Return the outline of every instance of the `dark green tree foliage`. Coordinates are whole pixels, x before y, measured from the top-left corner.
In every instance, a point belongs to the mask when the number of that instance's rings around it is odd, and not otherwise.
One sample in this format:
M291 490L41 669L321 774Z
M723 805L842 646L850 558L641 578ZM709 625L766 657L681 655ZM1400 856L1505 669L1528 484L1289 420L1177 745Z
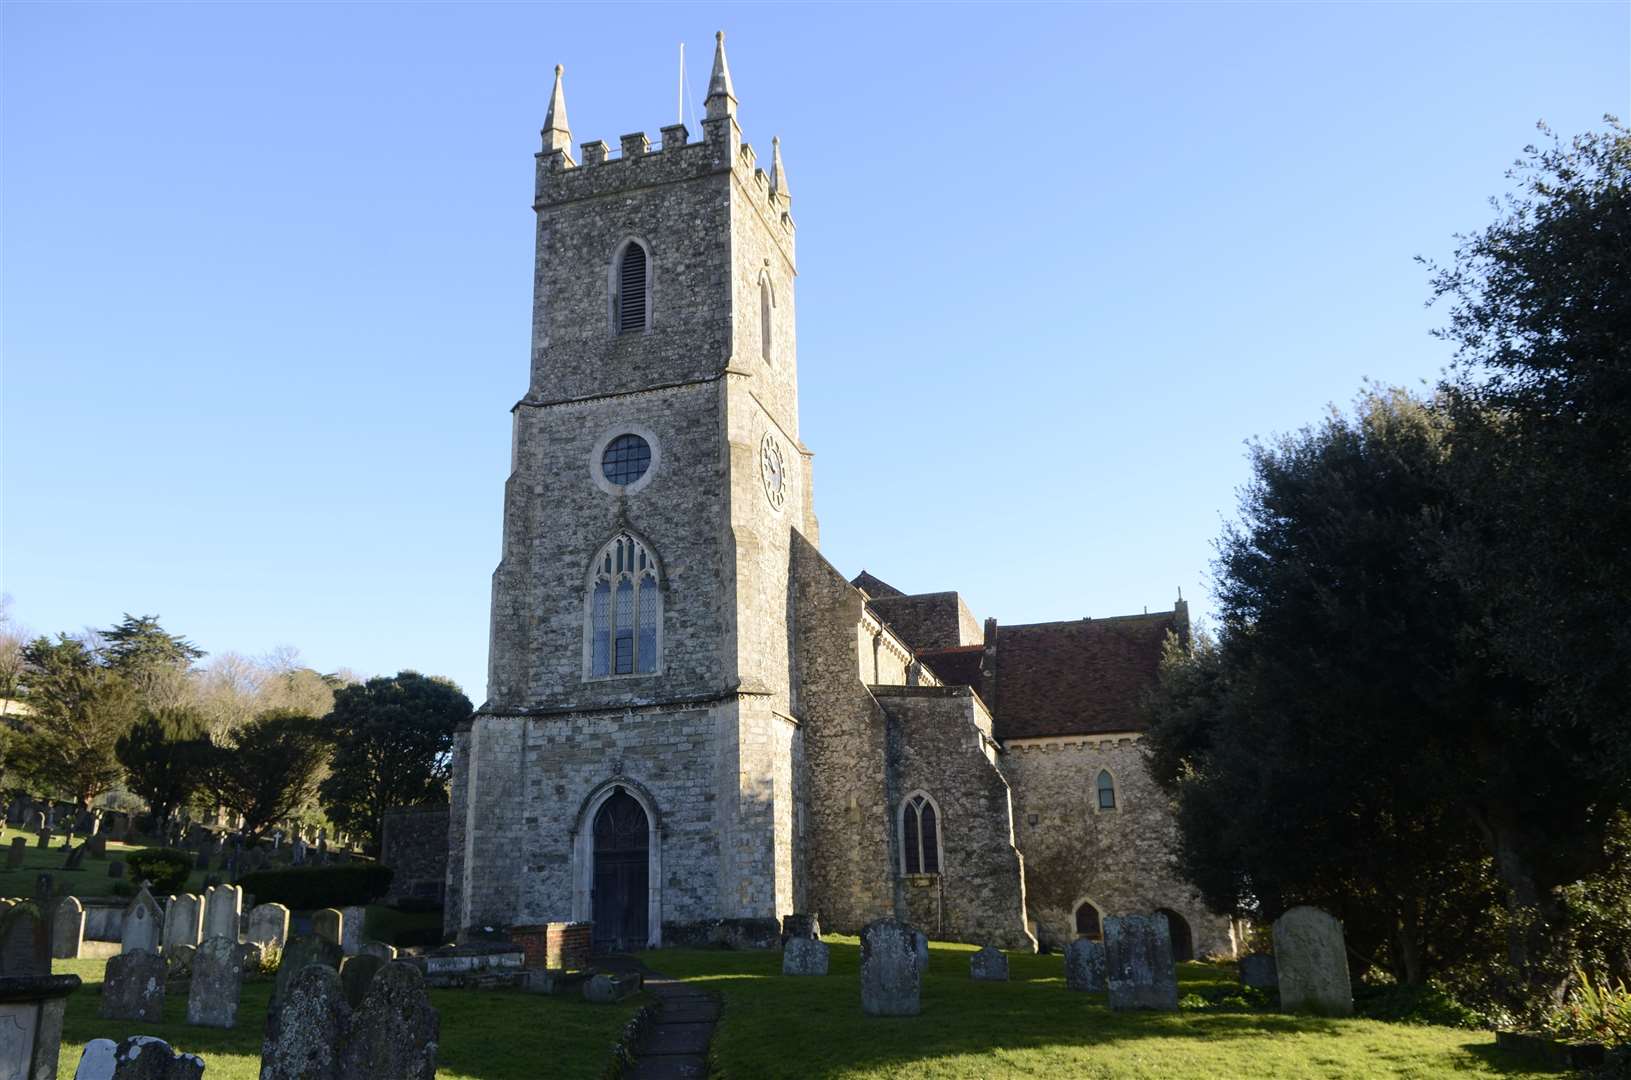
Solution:
M245 835L256 839L275 822L294 815L311 803L316 795L318 780L332 750L322 722L294 711L264 712L234 732L230 743L213 748L204 787L221 805L243 816Z
M130 689L118 675L101 665L82 641L61 634L55 642L41 636L23 648L22 691L33 713L27 717L25 731L8 741L8 767L45 790L67 794L81 807L114 785L123 773L114 748L133 720L134 706Z
M130 685L141 705L148 708L163 708L176 706L188 696L185 676L194 661L206 654L185 638L165 632L156 616L133 616L127 613L118 625L100 632L102 662L119 675Z
M162 824L202 786L211 763L214 748L208 737L207 723L196 710L181 708L144 710L128 733L116 741L116 756L126 771L128 789L144 798L158 821Z
M393 677L378 677L336 690L334 710L326 720L337 743L330 773L320 789L326 814L337 826L364 840L377 851L383 812L391 806L446 803L454 729L471 716L471 704L453 682L404 670Z

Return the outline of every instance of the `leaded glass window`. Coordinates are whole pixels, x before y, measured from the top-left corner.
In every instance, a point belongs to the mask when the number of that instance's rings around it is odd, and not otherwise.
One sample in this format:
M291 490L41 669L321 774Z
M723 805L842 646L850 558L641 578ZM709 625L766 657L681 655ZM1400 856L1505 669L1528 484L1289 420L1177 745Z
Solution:
M651 466L651 448L645 438L635 434L623 434L608 443L602 455L602 471L607 481L615 485L629 485L640 479Z
M1099 810L1112 810L1116 808L1116 793L1113 778L1107 770L1101 770L1097 778L1097 802Z
M588 607L589 673L592 677L656 673L661 646L661 613L660 572L657 562L641 542L623 532L606 545L594 560Z
M940 872L940 832L936 805L926 794L916 793L908 797L903 805L901 817L901 843L904 874L934 874Z

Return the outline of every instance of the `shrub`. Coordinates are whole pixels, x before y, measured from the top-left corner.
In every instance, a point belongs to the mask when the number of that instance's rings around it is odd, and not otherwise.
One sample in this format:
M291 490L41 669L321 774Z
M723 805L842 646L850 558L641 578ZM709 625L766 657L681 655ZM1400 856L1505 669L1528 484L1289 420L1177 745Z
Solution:
M183 889L194 867L195 857L187 851L167 848L144 849L129 855L126 860L132 881L139 883L144 880L151 883L150 889L153 894L160 896L176 893Z
M1546 1029L1565 1038L1596 1041L1611 1046L1631 1044L1631 991L1623 981L1613 982L1602 976L1595 983L1588 973L1577 966L1576 975L1577 985L1571 990L1565 1003L1550 1011L1545 1020Z
M239 881L245 892L254 894L257 903L280 903L290 908L303 910L364 905L384 894L388 890L393 873L391 868L375 863L355 863L327 866L264 870L244 874Z
M1422 985L1393 984L1380 986L1360 986L1355 993L1355 1013L1369 1019L1400 1023L1468 1028L1485 1027L1484 1018L1474 1009L1462 1003L1438 986L1432 984Z

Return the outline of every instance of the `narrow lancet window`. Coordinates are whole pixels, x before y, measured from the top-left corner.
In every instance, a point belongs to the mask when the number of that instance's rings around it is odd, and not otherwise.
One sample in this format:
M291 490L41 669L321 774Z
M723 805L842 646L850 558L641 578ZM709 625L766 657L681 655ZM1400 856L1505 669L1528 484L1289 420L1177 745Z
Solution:
M649 273L647 252L642 244L631 240L622 247L615 268L614 283L613 321L617 334L642 331L648 327Z
M1116 808L1116 794L1114 781L1108 770L1101 770L1097 778L1097 805L1100 810L1112 810Z
M940 832L936 805L925 793L909 795L902 807L900 829L902 856L902 869L905 874L935 874L941 871L940 846Z

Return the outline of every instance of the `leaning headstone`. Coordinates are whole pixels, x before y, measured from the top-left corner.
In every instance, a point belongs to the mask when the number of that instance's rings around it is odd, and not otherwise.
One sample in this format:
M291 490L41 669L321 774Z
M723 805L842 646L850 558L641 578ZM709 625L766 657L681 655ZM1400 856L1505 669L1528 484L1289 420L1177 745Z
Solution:
M169 897L166 905L162 945L166 949L180 945L196 946L202 938L202 901L197 895L183 894Z
M809 937L791 937L786 942L783 949L782 971L783 975L802 976L827 975L829 970L829 947L825 942Z
M917 1015L921 1010L920 998L921 974L914 929L886 918L871 923L862 930L860 970L863 1012L875 1016Z
M343 938L345 917L341 911L331 908L325 908L314 913L312 919L312 927L315 934L343 948Z
M1157 913L1149 916L1110 916L1104 920L1106 976L1110 1008L1117 1010L1140 1009L1176 1010L1178 998L1176 973L1167 916Z
M126 909L121 936L121 951L126 953L138 950L157 953L161 945L162 911L144 884Z
M342 909L342 930L340 942L345 955L356 955L362 945L366 911L364 906L352 906Z
M27 838L19 836L13 838L8 848L6 870L14 870L22 866L27 848Z
M215 935L206 937L194 954L187 1010L187 1022L192 1025L221 1028L235 1028L242 980L242 963L236 938Z
M397 950L393 945L369 939L362 942L358 948L357 955L369 955L377 957L385 961L391 961L397 959Z
M240 919L243 893L240 887L232 885L219 885L207 891L204 898L203 934L206 939L210 937L224 937L236 943L239 937Z
M320 963L303 967L298 975L287 986L279 1006L270 1013L262 1050L260 1080L350 1080L339 1058L353 1012L346 1001L337 971ZM290 951L307 938L296 937L290 941Z
M359 954L343 958L340 968L341 985L348 1003L354 1009L359 1008L376 973L389 962L377 955Z
M103 1019L141 1021L154 1024L162 1023L165 996L166 960L155 952L144 950L128 950L109 959L106 966L98 1015Z
M1072 990L1098 993L1106 990L1106 954L1103 942L1085 939L1078 939L1067 946L1065 953L1065 971L1067 988Z
M1009 977L1009 968L1007 958L1001 951L987 944L970 957L970 979L977 981L1007 981Z
M1350 1016L1353 1011L1352 991L1342 925L1334 916L1310 906L1297 906L1284 913L1273 925L1274 954L1277 972L1281 1009L1288 1012L1309 1011L1331 1016Z
M288 908L281 904L271 903L258 905L251 909L248 920L247 940L282 948L288 937L290 913Z
M1238 962L1239 979L1241 986L1259 989L1272 989L1278 985L1275 957L1269 954L1248 954L1240 958Z
M21 901L0 914L0 971L7 976L42 976L51 974L51 940L50 929L38 904L32 901Z
M165 1040L150 1036L136 1035L117 1043L110 1039L92 1039L85 1045L73 1080L201 1080L205 1070L205 1062L196 1055L175 1053Z
M341 1060L342 1074L348 1077L367 1077L373 1080L434 1080L440 1039L439 1013L430 1003L422 973L409 963L392 962L376 973L361 1004L350 1019Z
M85 917L83 905L76 897L69 896L63 898L54 908L52 920L52 958L57 959L78 959L83 940Z
M298 935L288 940L283 950L274 984L273 1002L281 1001L288 989L304 968L315 965L337 970L341 961L338 945L316 935Z

